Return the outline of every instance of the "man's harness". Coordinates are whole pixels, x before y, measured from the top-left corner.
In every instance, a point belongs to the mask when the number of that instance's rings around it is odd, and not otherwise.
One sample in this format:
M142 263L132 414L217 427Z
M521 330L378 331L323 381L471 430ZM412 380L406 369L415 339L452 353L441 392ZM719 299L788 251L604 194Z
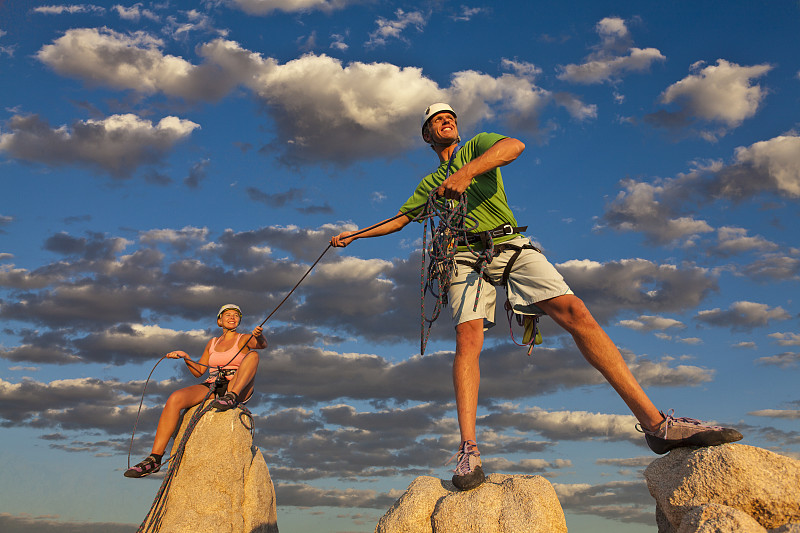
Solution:
M508 294L508 280L516 260L525 249L539 250L531 244L519 245L507 243L494 244L493 239L526 231L528 226L516 227L507 223L490 230L477 232L477 222L466 213L466 192L454 206L451 201L440 202L436 200L436 189L432 189L423 212L413 218L423 221L423 232L422 279L421 283L422 305L421 355L424 353L432 323L437 319L443 305L447 304L450 281L457 271L457 263L475 269L479 276L477 290L473 310L477 309L483 280L497 286L485 272L485 268L497 255L510 250L514 251L504 270L501 282ZM529 346L529 356L534 345L542 343L538 328L538 315L519 315L515 314L507 298L505 307L509 321L512 341L519 346ZM517 342L511 329L511 315L516 315L518 324L525 327L524 345ZM431 319L425 316L425 294L428 290L437 299ZM468 251L475 257L475 261L455 260L457 246L466 246ZM432 235L429 244L427 238L427 227L424 221L427 217ZM424 276L425 252L429 257L427 276ZM434 227L433 218L438 215L439 225Z

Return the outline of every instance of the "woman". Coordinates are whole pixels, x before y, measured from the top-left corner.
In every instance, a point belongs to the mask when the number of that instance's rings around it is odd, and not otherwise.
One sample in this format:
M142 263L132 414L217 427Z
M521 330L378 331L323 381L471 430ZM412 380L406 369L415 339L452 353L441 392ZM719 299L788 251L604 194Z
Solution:
M174 359L182 358L193 375L198 378L209 368L209 377L204 383L192 385L178 390L171 394L166 403L159 420L151 453L148 457L125 472L126 477L140 478L156 472L160 469L162 456L179 420L181 410L195 406L204 400L209 394L209 389L217 389L217 380L220 370L225 379L222 388L227 390L217 392L221 395L211 405L221 412L235 407L241 398L246 402L252 394L259 359L258 354L253 350L266 348L267 344L259 325L254 329L251 336L235 332L241 321L242 314L240 308L234 304L226 304L221 307L217 316L217 325L224 329L222 335L211 339L207 344L199 362L192 361L187 353L180 351L169 352L166 357Z

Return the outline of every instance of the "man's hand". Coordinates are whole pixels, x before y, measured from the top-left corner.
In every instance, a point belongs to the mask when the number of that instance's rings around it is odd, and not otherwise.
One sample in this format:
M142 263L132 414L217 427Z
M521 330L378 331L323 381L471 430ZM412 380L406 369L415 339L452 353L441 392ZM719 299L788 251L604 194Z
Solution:
M350 236L356 232L353 231L345 231L331 238L330 243L333 247L346 247L353 240Z
M444 181L440 186L438 190L438 195L448 199L458 200L471 183L473 179L459 170Z

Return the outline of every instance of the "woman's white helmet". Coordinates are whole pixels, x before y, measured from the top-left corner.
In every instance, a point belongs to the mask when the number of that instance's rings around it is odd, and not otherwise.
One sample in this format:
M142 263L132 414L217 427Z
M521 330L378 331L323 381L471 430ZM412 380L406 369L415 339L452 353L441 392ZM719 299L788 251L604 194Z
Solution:
M424 134L425 127L428 121L434 116L442 112L448 112L457 118L456 114L452 107L448 104L439 102L440 103L435 103L428 106L423 114L421 124L422 131Z
M218 322L223 313L227 310L233 309L233 310L237 311L240 317L241 318L243 314L239 306L235 304L224 304L220 309L217 316L217 318Z

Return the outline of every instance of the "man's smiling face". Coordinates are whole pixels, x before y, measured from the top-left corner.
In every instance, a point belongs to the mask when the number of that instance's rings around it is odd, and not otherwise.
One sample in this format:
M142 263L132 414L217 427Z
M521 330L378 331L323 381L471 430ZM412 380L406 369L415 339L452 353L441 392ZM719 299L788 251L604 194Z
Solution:
M431 141L440 144L449 144L457 140L458 134L456 117L450 112L444 111L437 114L428 121L427 133Z

